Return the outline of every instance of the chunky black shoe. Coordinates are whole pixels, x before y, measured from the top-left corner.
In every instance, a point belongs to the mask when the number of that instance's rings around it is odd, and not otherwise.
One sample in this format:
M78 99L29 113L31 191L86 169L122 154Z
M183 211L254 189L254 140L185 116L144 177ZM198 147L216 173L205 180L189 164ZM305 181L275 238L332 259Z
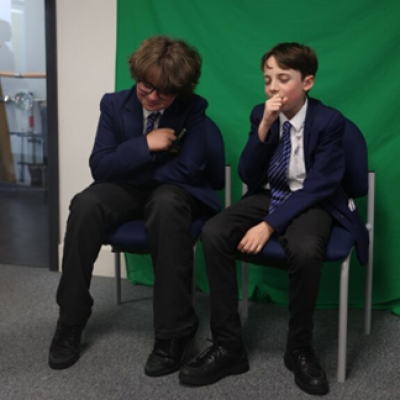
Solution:
M294 350L286 350L284 357L285 366L295 374L295 382L299 388L309 394L316 395L326 395L329 391L329 385L324 371L320 365L314 352L311 346Z
M64 369L70 367L78 361L80 354L80 350L81 338L85 325L72 326L68 326L64 324L58 319L56 331L51 343L48 362L50 367L54 369Z
M186 366L182 368L179 374L179 379L182 384L197 386L212 384L227 376L241 374L247 372L249 369L249 365L246 351L244 347L242 347L238 350L228 349L216 343L209 347L205 351L189 362Z
M155 377L167 375L177 371L193 356L194 340L196 329L194 329L193 332L186 336L180 338L164 339L156 338L153 349L147 360L144 370L145 374L152 377Z

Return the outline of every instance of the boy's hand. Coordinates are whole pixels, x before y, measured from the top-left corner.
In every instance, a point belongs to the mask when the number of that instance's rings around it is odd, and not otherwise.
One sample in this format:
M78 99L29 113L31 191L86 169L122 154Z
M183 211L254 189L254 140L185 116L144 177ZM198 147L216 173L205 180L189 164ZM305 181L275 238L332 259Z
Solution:
M157 129L151 132L146 136L148 147L150 152L155 152L168 150L172 143L176 140L176 136L174 134L174 130L169 128L163 128Z
M250 254L258 254L270 238L274 231L274 229L267 223L263 221L259 224L249 229L244 236L239 244L237 248L240 252Z
M265 102L265 106L262 120L260 124L258 134L259 132L259 137L261 141L265 141L268 132L271 126L275 121L277 119L282 108L286 102L286 98L278 93L277 93Z
M281 94L277 93L265 102L265 107L263 117L263 122L264 122L270 125L277 119L282 108L286 101L285 102L286 99Z

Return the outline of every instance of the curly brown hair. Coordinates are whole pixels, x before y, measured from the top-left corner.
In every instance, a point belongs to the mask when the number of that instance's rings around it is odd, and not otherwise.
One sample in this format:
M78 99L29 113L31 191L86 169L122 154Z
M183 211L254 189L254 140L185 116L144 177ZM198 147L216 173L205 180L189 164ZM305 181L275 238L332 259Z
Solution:
M130 57L128 61L132 78L138 82L141 81L149 83L157 88L160 92L170 95L187 95L193 92L200 78L202 60L200 55L196 49L182 40L178 40L168 36L156 36L146 39L134 53Z

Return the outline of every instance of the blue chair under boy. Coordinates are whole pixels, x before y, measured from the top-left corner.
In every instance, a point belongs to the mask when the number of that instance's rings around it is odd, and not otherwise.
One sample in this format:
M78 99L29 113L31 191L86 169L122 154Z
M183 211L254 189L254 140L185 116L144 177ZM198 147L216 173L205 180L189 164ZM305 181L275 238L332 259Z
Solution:
M145 254L149 254L148 236L144 220L132 220L121 225L116 229L110 233L105 243L112 246L112 251L115 255L116 299L117 297L117 304L121 304L121 253ZM205 172L211 183L214 190L219 191L225 189L225 208L230 204L231 178L230 166L225 166L224 144L221 132L215 123L207 116L206 121L207 149L207 155L205 168ZM190 233L193 240L194 253L196 249L196 244L200 236L201 229L209 217L200 217L192 222ZM193 300L195 291L195 264L193 267Z
M368 335L371 329L372 280L373 266L374 211L375 197L375 172L368 172L368 158L366 142L361 132L355 124L346 119L346 126L343 141L346 165L342 185L349 197L353 199L367 196L368 204L366 223L370 238L369 253L369 260L366 266L365 287L364 333ZM341 261L340 280L338 350L338 359L337 376L339 382L344 382L346 378L347 330L349 269L351 256L355 243L355 239L345 228L338 224L334 224L327 248L325 261L330 262ZM277 237L273 236L267 243L258 255L237 255L238 259L242 260L242 293L241 314L243 319L248 317L248 263L267 266L278 265L283 267L286 257Z

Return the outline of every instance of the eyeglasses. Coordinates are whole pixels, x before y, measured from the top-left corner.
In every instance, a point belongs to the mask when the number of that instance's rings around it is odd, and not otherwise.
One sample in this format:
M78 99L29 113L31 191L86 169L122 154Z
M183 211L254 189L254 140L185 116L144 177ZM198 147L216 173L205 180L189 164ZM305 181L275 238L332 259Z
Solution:
M156 92L159 99L163 101L168 101L172 100L175 96L174 94L167 94L163 93L158 89L152 85L146 82L140 81L138 81L138 83L137 87L143 95L149 95L155 91Z

